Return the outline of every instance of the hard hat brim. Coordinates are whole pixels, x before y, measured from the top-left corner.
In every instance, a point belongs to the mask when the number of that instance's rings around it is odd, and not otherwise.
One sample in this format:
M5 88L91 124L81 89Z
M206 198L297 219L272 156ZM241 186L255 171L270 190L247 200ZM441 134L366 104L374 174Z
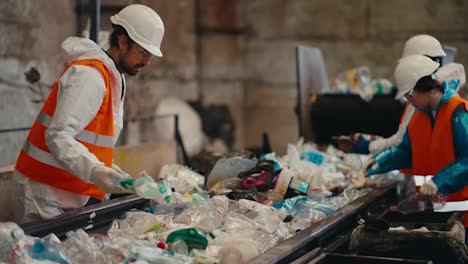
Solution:
M396 100L402 99L406 93L410 91L412 89L408 89L408 90L401 91L401 90L398 91L395 97Z
M163 57L163 55L160 49L153 45L148 45L143 43L139 43L136 41L134 42L136 42L142 47L149 52L155 56L159 57Z
M132 32L127 29L131 27L130 25L129 25L124 21L119 18L118 15L113 15L115 16L111 16L110 21L111 19L112 24L121 26L125 28L129 37L147 51L154 55L158 57L163 57L163 55L160 49L156 45L152 45L140 40L142 38L133 34Z

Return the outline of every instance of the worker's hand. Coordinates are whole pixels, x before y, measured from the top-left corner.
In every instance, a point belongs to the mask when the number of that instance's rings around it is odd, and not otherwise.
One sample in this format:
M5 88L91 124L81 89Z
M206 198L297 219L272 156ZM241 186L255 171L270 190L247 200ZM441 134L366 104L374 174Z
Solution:
M130 192L119 185L120 181L124 180L129 178L129 175L123 172L119 167L120 171L116 170L117 169L107 167L102 165L100 165L93 168L91 175L91 181L99 187L103 191L107 193L126 193Z
M112 165L112 169L113 169L123 174L128 175L125 171L122 170L119 166L114 163Z
M433 197L437 194L438 190L438 188L436 184L431 180L427 181L421 186L421 187L419 191L422 196L423 194L423 197Z
M370 175L373 175L376 170L378 169L379 165L377 161L373 158L371 158L365 163L363 172L366 177Z

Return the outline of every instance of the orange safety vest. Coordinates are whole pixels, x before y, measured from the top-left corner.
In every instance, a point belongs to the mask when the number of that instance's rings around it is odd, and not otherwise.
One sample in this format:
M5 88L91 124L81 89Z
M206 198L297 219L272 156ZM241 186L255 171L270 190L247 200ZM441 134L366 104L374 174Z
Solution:
M52 156L50 151L45 142L45 132L54 115L56 106L57 98L60 86L58 81L53 87L38 116L33 124L26 141L19 155L15 168L19 173L32 180L60 189L81 195L93 197L99 199L104 199L105 194L99 187L94 184L84 181L76 175L74 175L61 166L57 160ZM66 67L62 75L73 65L82 65L92 67L99 71L105 82L106 88L106 92L99 110L93 120L77 135L74 138L83 145L102 162L109 167L111 166L114 152L114 124L112 106L112 97L109 72L101 61L93 59L91 60L82 60L73 62Z
M416 110L409 124L408 131L412 149L412 172L417 175L435 175L456 160L454 146L452 128L452 119L453 113L462 103L468 112L468 102L457 95L441 106L438 112L434 127L432 127L430 118L426 114ZM460 191L456 193L448 195L447 201L461 201L468 200L468 185ZM465 226L468 227L468 212L465 212Z

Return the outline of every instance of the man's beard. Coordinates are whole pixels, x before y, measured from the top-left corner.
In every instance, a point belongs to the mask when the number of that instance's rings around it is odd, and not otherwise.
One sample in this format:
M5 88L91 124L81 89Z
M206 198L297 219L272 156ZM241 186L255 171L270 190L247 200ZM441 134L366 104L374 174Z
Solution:
M121 65L121 67L125 73L131 76L135 76L139 71L138 70L139 68L143 68L144 65L136 65L132 67L124 63L124 64Z

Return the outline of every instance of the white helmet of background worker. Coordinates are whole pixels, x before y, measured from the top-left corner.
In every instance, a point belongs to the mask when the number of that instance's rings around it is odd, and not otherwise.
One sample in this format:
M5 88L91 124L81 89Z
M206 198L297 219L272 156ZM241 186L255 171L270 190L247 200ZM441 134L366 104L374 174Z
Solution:
M433 58L447 56L441 44L435 37L425 34L419 34L421 35L416 35L407 40L405 44L402 58L411 55L417 55L415 54L424 55Z
M124 8L117 14L110 18L112 24L122 26L127 32L130 38L146 50L152 54L159 57L163 56L160 48L164 33L165 30L163 22L158 14L152 9L144 5L134 4Z
M418 81L423 77L428 76L435 73L435 71L439 68L439 64L428 57L423 55L410 55L400 59L400 60L394 72L394 75L398 90L398 92L395 98L398 99L402 98L405 94L411 91L415 86Z
M406 56L418 54L427 56L442 65L444 62L444 65L437 70L436 77L440 82L444 81L448 81L454 79L460 80L461 87L465 86L466 79L464 67L462 64L452 62L445 64L443 59L446 55L442 45L437 39L432 36L425 34L420 34L414 36L407 40L405 44L402 58L406 57Z

